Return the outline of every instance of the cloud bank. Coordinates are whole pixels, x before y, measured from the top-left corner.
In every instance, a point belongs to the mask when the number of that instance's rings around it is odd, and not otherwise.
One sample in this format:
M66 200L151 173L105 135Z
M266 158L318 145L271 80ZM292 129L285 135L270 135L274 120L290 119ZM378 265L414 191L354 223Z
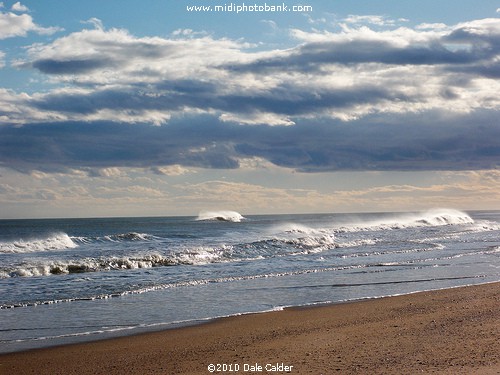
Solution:
M97 18L87 22L95 27L62 36L49 43L30 46L24 59L15 63L16 67L39 72L55 86L52 90L28 94L0 88L0 164L21 170L102 167L167 167L238 168L242 159L259 157L281 166L305 172L347 170L470 170L496 168L500 155L499 93L500 19L495 18L470 21L451 26L423 24L413 28L399 26L383 18L351 16L340 25L340 31L290 29L289 36L296 43L293 48L273 49L187 30L176 32L169 37L137 37L122 29L105 29Z

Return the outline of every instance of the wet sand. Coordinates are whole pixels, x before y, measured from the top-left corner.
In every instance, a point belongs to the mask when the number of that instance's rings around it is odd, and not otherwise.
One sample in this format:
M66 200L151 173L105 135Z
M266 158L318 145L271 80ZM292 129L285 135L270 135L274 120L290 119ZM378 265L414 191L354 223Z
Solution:
M208 365L215 364L215 373L238 374L414 374L426 373L443 374L500 374L500 283L488 284L378 299L308 308L294 308L281 311L220 319L206 324L89 343L0 355L0 374L210 374Z

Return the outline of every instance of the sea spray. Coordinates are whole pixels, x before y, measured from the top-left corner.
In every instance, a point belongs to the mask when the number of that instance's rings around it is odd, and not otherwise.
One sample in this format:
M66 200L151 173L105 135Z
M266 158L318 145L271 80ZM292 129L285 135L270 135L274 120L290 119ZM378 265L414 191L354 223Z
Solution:
M240 222L245 219L240 213L233 211L226 211L204 211L200 212L196 220L201 221L215 221L236 222Z
M65 233L55 233L43 238L27 239L21 239L10 241L0 242L0 253L29 253L56 250L61 250L73 248L79 246Z

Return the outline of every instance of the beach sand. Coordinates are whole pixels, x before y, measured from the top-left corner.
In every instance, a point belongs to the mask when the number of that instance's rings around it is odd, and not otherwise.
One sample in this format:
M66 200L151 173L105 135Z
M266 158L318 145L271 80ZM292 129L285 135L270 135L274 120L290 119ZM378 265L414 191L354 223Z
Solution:
M500 374L500 283L488 284L355 302L307 308L296 308L280 311L219 319L206 324L89 343L0 355L0 374L209 374L208 365L226 364L227 374L416 374L424 373L445 374Z

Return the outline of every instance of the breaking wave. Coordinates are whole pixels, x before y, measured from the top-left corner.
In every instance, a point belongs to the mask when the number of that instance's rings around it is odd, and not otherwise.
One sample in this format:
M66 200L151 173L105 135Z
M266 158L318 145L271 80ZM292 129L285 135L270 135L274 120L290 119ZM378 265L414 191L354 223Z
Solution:
M451 225L473 224L474 220L467 214L458 210L448 209L436 209L418 213L414 213L402 214L391 217L380 218L375 220L361 222L342 225L336 228L336 232L351 232L373 230L383 230L402 229L416 227L425 227Z
M136 269L184 265L201 265L213 263L248 261L278 257L317 253L336 247L333 235L321 234L316 236L312 235L290 238L273 237L248 243L228 244L223 244L216 246L198 246L120 256L89 257L77 259L31 259L10 267L0 267L0 278L13 277L25 277L58 275L80 273Z
M131 232L104 235L97 237L71 237L64 233L54 234L41 239L0 243L0 253L30 253L74 248L80 246L84 249L89 246L106 249L105 243L138 243L133 245L119 248L126 249L127 253L111 255L102 254L86 257L73 257L60 256L55 253L50 255L51 259L25 259L19 263L8 266L0 266L0 278L60 275L67 274L148 268L183 265L201 265L215 263L246 261L312 254L337 249L372 246L380 242L378 231L420 227L474 224L474 220L464 212L447 209L439 209L420 213L385 215L372 220L360 220L319 228L314 228L295 223L285 223L270 227L260 238L241 242L228 240L220 244L197 245L193 244L180 246L166 237L157 237L147 233ZM245 218L235 211L201 212L197 220L220 220L237 222ZM360 236L355 238L345 237L348 232L360 232ZM438 243L443 237L431 240ZM367 254L377 255L370 250ZM476 227L468 225L466 229ZM482 231L486 228L483 222Z
M107 242L150 241L156 239L156 237L145 233L127 232L129 233L116 234L99 237L86 237L70 236L65 233L55 233L43 238L29 239L31 240L20 239L7 242L0 242L0 253L30 253L69 249L78 247L81 244L88 244L94 242Z
M322 234L328 231L324 229L315 229L301 224L291 223L284 223L286 224L282 224L275 227L275 231L280 232L294 234L296 233L312 235L317 234Z
M14 267L0 269L0 277L22 277L43 276L80 273L147 268L182 265L200 265L204 264L228 261L231 247L223 246L219 248L201 247L183 251L174 254L166 255L155 253L132 256L112 257L86 258L74 260L43 260L36 263L25 262Z
M8 242L0 242L0 253L30 253L55 250L63 250L79 246L65 233L55 233L57 234L52 234L45 238L41 238L28 240L21 239Z
M106 235L101 237L71 237L72 240L78 243L82 243L86 244L94 242L124 242L133 241L137 242L142 241L151 241L156 239L157 237L151 235L146 233L129 232L123 233L110 235Z
M199 221L217 221L236 222L240 222L245 219L240 213L233 211L203 211L199 213L199 214L196 220Z

